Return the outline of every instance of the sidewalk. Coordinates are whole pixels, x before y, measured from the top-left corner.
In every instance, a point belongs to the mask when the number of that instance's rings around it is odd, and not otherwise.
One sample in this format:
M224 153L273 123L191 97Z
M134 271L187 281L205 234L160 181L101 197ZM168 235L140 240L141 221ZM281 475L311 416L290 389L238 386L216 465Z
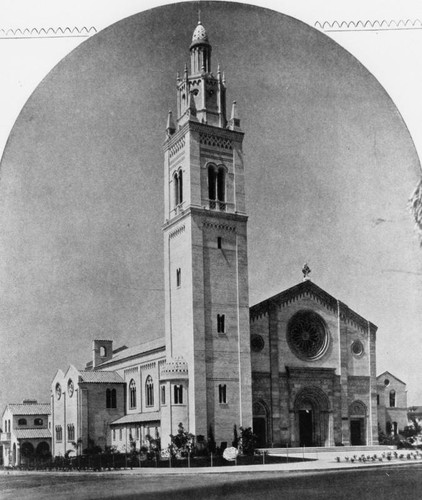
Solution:
M142 467L131 469L121 469L101 472L95 471L62 471L58 472L34 471L20 471L10 470L0 471L0 474L57 474L74 475L85 474L94 475L113 474L148 475L167 475L231 474L261 472L294 473L298 472L309 473L326 471L389 467L422 464L422 457L407 459L408 454L415 453L410 450L391 450L392 454L396 451L399 456L403 454L403 458L394 458L390 460L383 458L382 462L378 460L384 451L368 450L365 456L377 454L377 459L373 461L359 462L358 458L363 453L349 450L324 451L320 448L316 451L308 452L304 451L293 453L289 451L288 456L292 458L305 460L286 463L250 465L230 465L222 467L199 467L185 468L179 467L167 468ZM279 451L274 450L271 455L287 456L286 450ZM354 462L350 461L354 456L358 457Z

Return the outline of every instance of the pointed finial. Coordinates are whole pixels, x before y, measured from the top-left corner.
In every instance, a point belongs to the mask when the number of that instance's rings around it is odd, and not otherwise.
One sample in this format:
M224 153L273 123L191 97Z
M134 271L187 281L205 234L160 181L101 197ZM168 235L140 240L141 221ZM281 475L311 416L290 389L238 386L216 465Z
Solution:
M200 10L199 1L198 3L198 24L201 24L201 20L200 15L201 14Z
M237 106L237 105L236 101L233 101L232 105L231 116L231 120L238 119Z
M169 137L174 133L176 129L172 116L172 112L173 111L169 110L168 114L166 130L168 137Z
M309 267L307 263L305 263L303 267L302 272L304 277L303 279L304 281L309 280L310 280L309 274L311 273L311 269Z
M222 81L224 85L226 83L225 72L223 72Z
M178 71L176 77L178 82L179 80L180 82L180 75Z
M217 72L217 74L220 74L221 72L220 67L220 63L218 63Z

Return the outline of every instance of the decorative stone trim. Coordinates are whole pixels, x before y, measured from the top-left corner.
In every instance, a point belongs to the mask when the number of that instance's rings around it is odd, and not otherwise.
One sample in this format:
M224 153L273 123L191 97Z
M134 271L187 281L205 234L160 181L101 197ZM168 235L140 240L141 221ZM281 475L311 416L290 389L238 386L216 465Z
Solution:
M216 147L229 150L232 150L233 146L231 139L214 135L203 133L199 133L199 139L200 143L209 146Z
M349 308L346 304L337 300L310 280L307 280L266 300L255 305L250 308L250 317L255 318L269 312L271 306L286 307L292 303L297 301L304 297L309 297L316 301L333 312L337 313L337 308L340 307L340 317L342 321L352 323L365 334L375 334L377 330L376 326Z
M226 231L232 232L236 232L236 228L235 227L224 224L212 222L210 221L204 221L203 226L204 227L209 228Z
M124 370L124 374L126 378L126 376L131 376L138 373L138 367L134 367Z
M169 239L175 238L176 237L185 232L185 225L183 225L177 228L169 234Z
M141 365L140 368L142 371L154 369L156 365L155 361L144 365Z
M169 152L169 156L171 157L173 156L183 148L185 147L185 143L186 141L185 136L183 136L172 146L170 147Z

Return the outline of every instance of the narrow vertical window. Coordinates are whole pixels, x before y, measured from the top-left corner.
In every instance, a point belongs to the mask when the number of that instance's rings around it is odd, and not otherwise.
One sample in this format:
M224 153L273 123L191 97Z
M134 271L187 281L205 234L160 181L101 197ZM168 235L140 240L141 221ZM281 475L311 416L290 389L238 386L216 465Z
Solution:
M177 268L176 271L176 286L179 287L181 286L181 268Z
M217 243L218 249L221 249L222 247L222 239L221 237L217 237Z
M161 404L164 405L166 404L166 390L165 385L162 385L161 388Z
M117 440L116 439L116 431L117 430L113 429L113 441Z
M179 192L179 182L177 173L175 173L173 177L174 185L174 205L176 208L178 204Z
M55 427L56 433L56 441L61 442L63 438L62 427L59 425Z
M183 404L183 386L181 385L174 385L174 404Z
M111 408L111 391L112 390L108 389L106 391L106 408Z
M130 382L129 387L129 395L130 407L131 409L136 408L136 384L133 378Z
M227 391L226 384L220 384L219 387L219 403L222 404L226 404L227 402Z
M225 177L225 171L224 167L219 167L217 175L217 197L219 202L219 206L220 210L225 210Z
M378 393L377 398L377 404L379 407L380 401L380 396Z
M389 395L390 407L395 407L396 405L396 391L393 389L392 388Z
M111 408L115 408L117 407L116 394L116 389L112 389L111 392Z
M180 171L175 173L173 177L174 185L174 202L176 208L179 205L183 202L183 174L181 170Z
M215 209L216 207L217 189L216 183L217 179L216 170L214 165L210 165L208 168L208 195L211 209Z
M75 436L74 425L72 424L68 424L67 427L68 437L68 441L73 441L75 440Z
M180 205L183 201L183 174L181 170L180 169L179 174L178 188L179 194L178 196L179 202Z
M154 404L154 398L153 389L154 389L153 385L153 381L151 376L148 376L146 380L146 406L153 406Z
M397 422L393 422L393 432L395 436L398 434L398 426Z
M225 315L223 314L218 314L217 317L217 332L220 333L225 333Z
M122 428L120 428L119 431L119 439L121 442L122 438Z

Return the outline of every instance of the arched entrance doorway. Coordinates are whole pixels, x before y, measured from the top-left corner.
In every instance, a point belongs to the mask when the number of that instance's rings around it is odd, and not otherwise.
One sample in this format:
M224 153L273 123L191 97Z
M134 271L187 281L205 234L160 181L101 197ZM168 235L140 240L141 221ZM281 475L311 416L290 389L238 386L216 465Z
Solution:
M38 459L44 460L50 457L51 456L50 451L50 447L48 443L44 441L38 444L36 449L35 454Z
M21 460L22 464L27 464L34 455L35 450L33 444L27 441L21 445Z
M268 410L266 404L262 401L258 401L253 404L253 432L257 438L256 447L266 447L268 444Z
M354 401L349 408L350 430L350 444L357 446L366 444L366 431L367 409L365 404L361 401Z
M294 405L294 411L295 421L294 425L295 437L294 442L300 446L330 446L330 435L329 402L328 398L324 392L320 389L315 387L309 387L301 390L296 397Z

